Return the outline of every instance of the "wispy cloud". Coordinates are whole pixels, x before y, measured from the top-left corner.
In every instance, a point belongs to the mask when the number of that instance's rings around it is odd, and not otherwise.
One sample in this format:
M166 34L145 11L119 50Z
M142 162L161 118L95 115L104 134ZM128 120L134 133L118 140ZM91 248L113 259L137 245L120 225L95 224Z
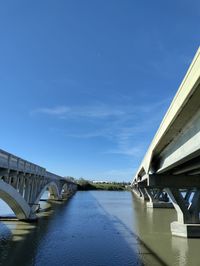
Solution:
M58 106L50 108L45 107L36 109L31 112L32 115L41 115L50 116L56 119L62 119L67 120L71 119L77 123L77 127L72 128L69 126L62 130L59 131L66 137L85 139L104 137L112 143L113 148L108 148L104 153L111 154L119 154L137 158L141 158L143 156L149 141L141 140L141 136L145 135L148 131L148 136L151 131L155 129L155 125L158 125L163 114L162 113L163 105L166 105L167 100L151 104L128 105L122 106L111 106L104 104L99 104L95 106ZM84 122L84 126L83 128L79 126L80 121Z
M105 153L115 154L128 155L128 156L141 157L141 153L142 155L144 151L144 147L140 146L138 145L140 144L136 144L136 145L133 146L135 147L127 147L122 145L117 148L118 149L109 150Z
M46 115L61 119L80 118L80 117L84 118L99 119L112 119L113 123L114 122L120 123L119 122L123 123L128 120L132 120L137 117L153 112L168 102L168 99L151 104L146 104L130 105L120 105L116 106L116 105L101 104L86 106L65 106L63 105L51 107L43 107L34 109L29 113L32 115ZM134 126L134 130L138 130L137 125L132 125ZM125 131L127 129L123 127Z
M32 111L31 114L42 114L51 115L60 118L66 118L66 119L70 117L80 117L99 118L105 118L113 116L120 116L125 115L125 111L119 109L111 108L108 106L104 105L101 105L97 106L84 106L80 107L72 106L74 107L64 106L58 106L50 108L39 108Z
M71 108L66 106L56 106L58 107L50 108L39 108L32 111L31 114L43 114L57 116L62 116L67 114L70 113Z

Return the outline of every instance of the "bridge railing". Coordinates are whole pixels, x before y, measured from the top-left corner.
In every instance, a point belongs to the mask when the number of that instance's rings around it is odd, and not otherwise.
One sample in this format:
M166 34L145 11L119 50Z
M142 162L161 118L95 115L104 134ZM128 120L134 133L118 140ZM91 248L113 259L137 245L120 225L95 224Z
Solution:
M46 169L28 161L24 160L21 158L7 152L1 149L0 150L0 168L14 171L26 173L36 175L42 176L48 178L52 180L58 181L59 180L63 180L69 183L74 183L69 181L66 178L66 180L62 177L53 173L46 171Z
M6 169L18 171L33 174L38 175L45 176L46 170L45 168L41 167L40 166L27 161L22 159L21 158L9 153L5 151L0 149L0 168L4 168Z
M4 168L4 167L7 168L8 166L8 164L9 160L7 159L9 159L8 154L1 150L0 151L0 166Z
M46 177L51 179L54 180L52 179L56 180L60 180L62 177L50 172L46 171L45 177L46 175Z

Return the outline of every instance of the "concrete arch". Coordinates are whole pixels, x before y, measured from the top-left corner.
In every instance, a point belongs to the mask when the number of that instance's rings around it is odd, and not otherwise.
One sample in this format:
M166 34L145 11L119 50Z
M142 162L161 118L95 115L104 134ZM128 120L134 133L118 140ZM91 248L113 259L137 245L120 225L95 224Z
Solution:
M33 218L35 217L30 217L31 215L31 209L27 202L24 199L13 187L1 180L0 181L0 198L8 204L9 206L13 211L18 219L22 220L27 219Z
M68 190L69 186L69 184L67 183L65 183L62 185L61 192L66 192L64 191Z
M50 193L50 198L53 199L57 200L61 198L58 187L55 182L54 183L53 181L49 183L43 187L36 199L32 208L32 212L34 212L36 210L40 200L45 191L48 189Z
M59 199L61 195L60 196L61 191L59 191L59 189L55 182L51 182L47 187L50 193L50 198L53 199Z

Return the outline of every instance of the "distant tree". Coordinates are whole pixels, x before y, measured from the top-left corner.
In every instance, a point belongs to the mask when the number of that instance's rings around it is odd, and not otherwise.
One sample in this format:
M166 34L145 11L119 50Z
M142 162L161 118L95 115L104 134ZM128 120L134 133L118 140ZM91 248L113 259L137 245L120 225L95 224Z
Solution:
M76 182L76 179L74 177L70 176L66 176L65 178L70 181L72 182Z

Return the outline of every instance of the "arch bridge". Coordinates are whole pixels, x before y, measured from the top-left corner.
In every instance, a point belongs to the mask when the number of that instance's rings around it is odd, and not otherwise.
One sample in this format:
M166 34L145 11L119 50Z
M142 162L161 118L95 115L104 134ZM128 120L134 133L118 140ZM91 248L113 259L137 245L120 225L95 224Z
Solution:
M158 129L142 162L132 181L132 189L140 199L148 201L147 207L168 207L172 203L177 213L177 221L171 224L171 230L172 234L184 237L200 237L200 146L200 48L199 48L174 98ZM166 202L169 197L171 203Z
M50 195L49 194L49 199L54 200L62 200L72 195L77 189L77 185L69 180L65 178L49 172L44 168L40 166L27 161L7 152L3 150L0 150L0 198L6 202L14 212L16 216L19 220L32 220L37 218L36 213L38 209L40 199L45 191L48 190Z

